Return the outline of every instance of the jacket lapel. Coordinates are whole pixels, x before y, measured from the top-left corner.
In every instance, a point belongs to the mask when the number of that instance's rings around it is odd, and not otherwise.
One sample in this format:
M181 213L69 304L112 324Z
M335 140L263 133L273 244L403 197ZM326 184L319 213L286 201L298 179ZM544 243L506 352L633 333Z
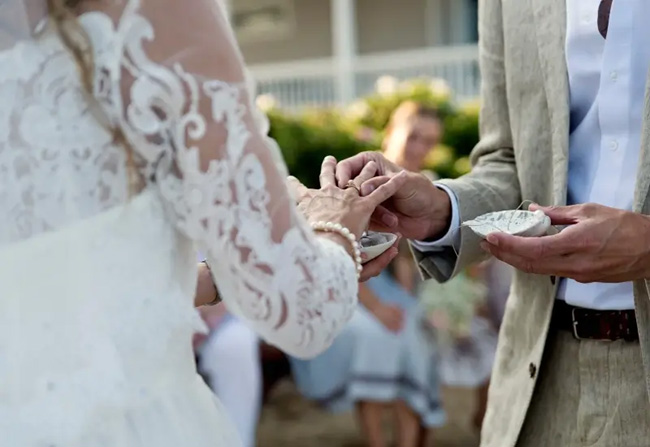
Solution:
M562 205L566 204L567 186L569 134L569 87L565 51L565 46L567 19L565 0L531 0L534 12L539 55L544 77L544 86L549 110L552 139L553 187L553 205Z
M639 164L636 175L637 175L634 204L634 211L649 214L649 205L648 194L650 186L650 73L646 84L645 103L642 130ZM635 281L635 305L636 315L643 355L643 361L645 370L646 384L646 390L650 396L650 330L650 301L649 299L650 281L646 280Z
M634 211L641 212L648 214L648 194L650 187L650 72L648 78L646 85L645 102L640 152L639 165L637 172L637 180L635 192Z

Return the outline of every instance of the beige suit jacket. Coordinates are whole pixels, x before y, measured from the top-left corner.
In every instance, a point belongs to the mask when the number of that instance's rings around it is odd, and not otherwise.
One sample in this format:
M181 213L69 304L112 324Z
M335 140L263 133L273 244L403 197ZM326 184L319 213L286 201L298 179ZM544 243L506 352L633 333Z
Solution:
M459 201L461 222L487 212L518 207L524 198L543 205L565 205L567 188L569 119L569 90L565 55L566 11L565 0L481 0L479 4L479 45L482 80L481 140L471 155L474 167L470 174L459 179L443 182L455 192ZM515 445L533 394L546 339L556 290L549 277L515 272L500 336L482 439L483 447L510 447ZM414 252L425 277L445 281L469 265L484 258L478 239L468 229L462 229L461 246L458 257L450 250L438 254ZM641 154L636 174L635 211L648 214L650 174L650 91L647 90ZM635 301L644 363L630 367L645 367L646 383L650 383L650 305L644 281L635 282Z

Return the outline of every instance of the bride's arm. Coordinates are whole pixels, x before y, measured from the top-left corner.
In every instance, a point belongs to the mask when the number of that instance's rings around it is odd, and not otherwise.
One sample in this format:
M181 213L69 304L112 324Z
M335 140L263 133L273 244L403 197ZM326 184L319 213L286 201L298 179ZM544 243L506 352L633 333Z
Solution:
M150 172L179 230L194 241L205 255L222 298L230 312L249 322L264 339L297 357L314 356L326 348L350 317L356 303L357 287L355 264L342 245L329 238L317 237L297 211L285 183L287 172L276 143L266 137L266 125L252 105L242 60L228 24L215 0L129 0L118 25L123 43L123 76L120 83L123 115L120 123L134 149L147 160Z

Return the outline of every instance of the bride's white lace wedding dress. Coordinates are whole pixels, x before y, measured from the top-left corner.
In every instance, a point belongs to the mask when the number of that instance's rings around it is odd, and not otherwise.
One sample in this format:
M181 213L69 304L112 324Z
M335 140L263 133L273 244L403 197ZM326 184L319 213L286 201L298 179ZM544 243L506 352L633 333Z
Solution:
M196 250L207 255L218 287L230 310L251 324L266 340L297 356L311 356L326 348L354 309L357 287L354 263L342 247L326 239L317 238L297 213L285 183L286 170L274 145L266 139L251 108L240 57L229 27L215 0L88 0L88 10L79 19L93 46L94 95L85 95L76 63L51 22L20 21L36 1L9 0L0 5L0 401L0 447L234 447L239 443L207 388L196 374L191 343L193 333L203 328L192 305L196 279ZM129 190L129 167L136 166L142 186ZM120 128L129 144L117 144L110 129ZM129 166L127 151L135 156Z

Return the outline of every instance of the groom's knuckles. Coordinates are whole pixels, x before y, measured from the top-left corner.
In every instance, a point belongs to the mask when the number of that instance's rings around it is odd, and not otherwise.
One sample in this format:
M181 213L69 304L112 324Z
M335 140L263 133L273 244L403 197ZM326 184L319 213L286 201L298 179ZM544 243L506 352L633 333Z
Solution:
M372 192L367 196L366 202L372 203L374 207L382 203L394 195L398 188L398 186L395 182L389 181L384 183L379 186Z
M401 189L406 185L408 178L406 171L403 171L392 177L386 182L378 188L382 190L381 192L384 196L382 202L388 199L397 193Z
M337 165L336 170L336 177L339 187L344 186L348 181L352 179L353 173L356 165L361 165L358 171L359 173L364 164L359 159L362 154L358 154L348 159L342 161Z
M582 204L578 210L579 214L577 215L580 217L592 217L603 211L605 209L602 206L594 203L585 203L587 204Z
M361 189L364 196L366 196L370 194L380 186L386 183L390 180L390 177L383 175L379 176L376 176L364 182Z
M374 161L370 161L363 167L359 175L355 181L357 184L361 184L373 178L377 173L377 165Z
M340 187L342 186L360 173L368 162L375 160L377 154L373 152L362 152L342 161L337 165L336 172L336 177Z

